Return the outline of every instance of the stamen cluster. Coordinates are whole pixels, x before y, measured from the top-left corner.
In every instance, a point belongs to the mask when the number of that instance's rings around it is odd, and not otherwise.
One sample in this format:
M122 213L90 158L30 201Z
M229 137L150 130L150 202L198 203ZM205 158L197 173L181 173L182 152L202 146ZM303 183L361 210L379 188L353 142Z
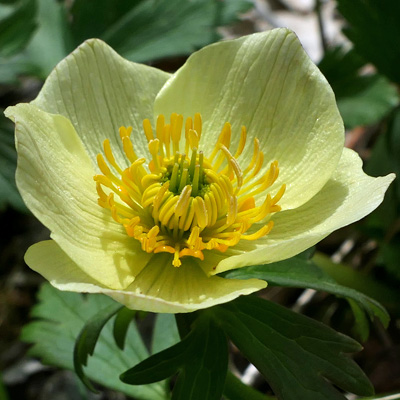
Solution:
M278 161L273 161L264 176L257 177L263 165L264 155L260 148L258 139L254 139L254 149L252 158L243 172L237 160L245 148L247 132L242 126L239 143L234 156L230 150L232 132L230 123L225 123L214 148L208 157L198 148L202 130L202 121L199 113L186 119L184 129L185 137L182 141L183 116L173 113L167 125L163 115L158 116L154 134L149 120L142 121L151 159L147 166L145 158L137 157L131 138L132 128L120 127L119 132L125 154L131 165L123 170L116 162L108 138L103 142L105 158L99 153L97 161L102 174L95 176L99 205L110 210L114 220L123 225L128 235L140 241L142 249L149 253L167 252L173 254L172 265L180 267L182 257L189 256L204 260L203 250L217 250L223 252L241 240L255 240L269 233L274 223L268 220L271 214L282 209L277 203L286 191L283 184L273 198L268 192L262 204L256 207L254 196L264 192L275 182L279 174ZM264 222L259 230L246 235L252 224Z

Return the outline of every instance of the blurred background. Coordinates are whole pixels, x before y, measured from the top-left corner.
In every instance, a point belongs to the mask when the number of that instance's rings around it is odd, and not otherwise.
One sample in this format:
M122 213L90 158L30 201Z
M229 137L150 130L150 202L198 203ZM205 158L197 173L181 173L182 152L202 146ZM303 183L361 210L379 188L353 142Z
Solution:
M49 237L49 233L26 209L15 186L16 157L12 124L1 113L7 106L30 101L35 98L46 77L56 64L86 39L96 37L103 39L125 58L172 72L179 68L193 51L213 42L279 27L287 27L295 31L307 52L329 81L334 91L346 129L346 146L355 149L364 160L364 168L368 174L376 176L394 172L400 177L400 122L399 99L400 67L400 4L397 0L75 0L0 0L0 400L13 399L119 399L134 398L129 394L104 388L98 396L87 392L70 371L42 364L43 353L29 346L30 333L25 326L33 319L32 308L37 302L37 294L43 279L24 265L23 256L29 245ZM345 300L322 292L274 287L266 290L265 297L323 322L363 342L364 350L355 358L375 385L377 393L400 393L400 187L398 178L391 186L381 207L361 222L336 232L317 246L317 264L342 284L356 289L380 301L390 312L392 319L388 331L375 322L368 333L367 324ZM232 349L232 364L244 381L264 390L269 389L255 370ZM152 316L141 319L140 327L145 343ZM69 369L70 364L54 363Z

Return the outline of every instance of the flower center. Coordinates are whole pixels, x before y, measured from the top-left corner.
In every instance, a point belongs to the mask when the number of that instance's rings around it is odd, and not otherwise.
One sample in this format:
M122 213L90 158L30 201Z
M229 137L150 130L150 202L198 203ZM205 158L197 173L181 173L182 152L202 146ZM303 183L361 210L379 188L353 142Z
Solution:
M278 161L272 162L266 172L260 176L264 155L260 148L258 139L254 140L253 156L245 169L241 169L238 160L246 145L246 128L242 127L239 141L235 154L231 154L231 124L225 123L212 153L206 156L198 147L202 131L201 115L197 113L185 121L185 137L182 141L183 115L172 114L168 125L163 115L158 115L155 134L148 119L144 120L143 126L152 160L146 165L146 159L137 157L130 137L133 127L120 127L119 132L125 154L130 164L124 169L116 162L108 138L103 142L106 161L101 153L96 158L102 174L94 176L99 197L98 205L110 210L114 220L123 225L128 235L140 241L143 251L150 253L166 252L173 254L172 264L176 267L181 266L181 257L190 256L204 260L203 250L217 250L223 252L241 240L255 240L269 233L274 225L269 219L271 214L282 209L277 204L286 190L284 184L273 197L265 191L276 181L279 173ZM255 196L265 193L263 202L256 207ZM251 233L246 233L254 225Z

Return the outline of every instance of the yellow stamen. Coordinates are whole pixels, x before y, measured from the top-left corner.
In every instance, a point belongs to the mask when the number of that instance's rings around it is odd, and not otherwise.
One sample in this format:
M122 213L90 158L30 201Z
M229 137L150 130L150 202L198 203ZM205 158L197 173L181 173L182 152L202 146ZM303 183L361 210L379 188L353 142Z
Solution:
M241 131L241 135L239 143L238 148L234 156L236 158L238 158L242 153L244 149L246 141L247 136L247 132L245 126L242 126Z
M119 128L119 131L121 140L125 137L129 137L133 129L131 126L127 127L123 127L123 126Z
M109 163L120 173L122 173L122 171L116 162L114 157L112 153L110 142L107 138L103 143L104 151L106 157Z
M149 119L145 119L144 121L143 119L143 126L144 132L146 136L148 142L149 142L154 139L153 133L150 121Z
M224 252L242 240L254 241L266 235L274 228L270 215L282 209L278 204L284 194L286 187L283 183L279 190L272 195L266 191L278 178L279 172L278 161L273 161L268 168L263 167L264 156L258 139L254 139L254 146L252 158L243 171L238 158L246 148L247 129L242 126L239 140L232 140L238 144L234 156L231 149L232 129L228 121L224 124L211 155L200 150L202 138L202 122L200 114L196 113L193 118L189 117L184 122L182 115L172 114L168 125L163 115L157 116L154 131L149 119L143 120L143 130L146 137L151 158L147 163L145 157L138 158L131 139L132 127L119 127L119 134L128 165L124 170L116 163L108 138L104 142L104 155L98 154L97 161L101 174L94 175L99 206L110 210L112 219L124 226L128 235L141 243L142 250L149 253L167 253L172 255L172 265L179 268L182 264L182 258L191 257L204 260L204 251L215 251ZM247 233L256 222L262 225L256 232ZM206 140L210 140L215 133L211 132ZM184 143L182 144L182 131L184 127Z
M194 129L198 134L200 138L202 131L202 121L200 113L196 113L194 116Z
M128 136L126 136L122 138L123 148L126 155L129 161L132 163L137 160L137 157L134 151L132 142Z
M246 235L241 235L241 239L248 240L256 240L264 236L270 232L272 230L273 226L273 221L270 221L269 223L256 232L252 234Z
M164 115L159 115L157 119L156 128L156 134L157 138L161 141L163 141L164 136L164 132L165 120Z

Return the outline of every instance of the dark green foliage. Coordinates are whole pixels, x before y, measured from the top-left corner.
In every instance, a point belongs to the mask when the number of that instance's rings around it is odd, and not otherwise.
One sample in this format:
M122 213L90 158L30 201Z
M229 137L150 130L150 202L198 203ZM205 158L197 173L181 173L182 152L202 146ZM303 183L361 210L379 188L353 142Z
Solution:
M85 375L82 367L87 365L88 357L89 355L93 355L96 344L102 330L104 326L123 306L117 303L113 303L101 309L92 317L87 321L81 330L76 340L74 350L74 367L75 371L84 384L92 391L97 392Z
M215 316L229 337L249 361L253 363L265 377L279 399L284 400L296 400L300 399L315 400L329 399L336 400L345 400L344 396L331 385L328 381L347 391L361 395L373 395L373 387L359 367L343 353L352 353L361 350L361 346L352 339L336 332L330 328L309 318L293 312L281 306L253 296L243 296L232 302L213 308Z
M66 369L73 370L73 351L76 339L86 322L92 318L100 310L110 307L121 307L107 296L99 295L86 295L59 291L48 284L44 284L39 293L39 303L33 308L32 316L36 319L24 327L22 334L22 340L33 344L29 351L30 355L40 358L44 363ZM132 387L121 382L117 377L131 365L147 358L149 354L138 331L135 323L131 323L127 332L125 348L123 352L118 348L113 336L113 321L111 320L103 328L97 342L93 356L89 358L85 373L90 379L107 387L121 392L138 400L167 400L169 396L165 383L158 383L150 385Z
M36 27L35 16L37 7L36 6L36 0L22 0L17 3L14 11L0 20L0 56L7 57L15 54L23 49L30 39Z
M137 385L155 382L170 377L178 372L178 377L173 390L172 400L220 400L223 391L228 362L228 353L227 340L221 328L205 315L194 323L193 330L180 342L150 357L121 375L121 380L126 383Z
M12 124L3 114L3 110L0 109L0 190L0 210L5 208L8 204L20 211L27 212L27 210L17 190L15 182L15 174L17 158L14 142L14 137Z
M386 268L392 276L400 280L400 185L399 181L400 171L400 110L398 107L391 115L382 133L378 138L372 150L371 156L366 166L366 172L374 176L383 175L393 171L397 176L397 178L388 189L382 206L369 216L366 225L366 232L375 237L381 244L378 263Z
M114 323L113 333L115 341L120 349L124 350L126 336L128 331L129 326L133 319L136 313L136 311L128 309L125 307L121 307L117 313Z
M384 77L378 74L370 74L366 75L362 73L362 69L366 64L365 60L361 57L353 50L346 52L339 47L328 51L318 66L329 82L333 89L336 96L338 107L343 119L346 128L351 129L357 126L373 124L378 122L389 113L399 103L399 97L395 87Z
M145 62L178 55L188 55L195 50L220 38L216 28L233 22L237 19L238 13L248 10L253 4L245 0L232 0L228 2L217 0L119 0L115 1L99 0L76 0L71 3L65 1L59 2L52 0L29 0L29 2L38 6L37 16L31 12L29 23L34 27L30 31L22 29L25 35L16 49L26 45L27 39L31 39L23 54L27 63L36 67L33 71L44 80L54 66L85 40L96 37L102 39L127 59L138 62ZM23 24L24 20L19 16L18 23ZM35 25L37 29L31 38ZM0 26L0 44L2 39ZM4 36L4 41L9 37Z
M375 317L380 319L383 324L387 327L389 320L389 316L387 312L378 302L359 292L351 288L339 284L310 260L300 257L294 257L294 258L261 266L252 266L230 271L226 276L230 278L241 279L257 278L265 280L272 286L296 287L301 288L310 288L325 291L341 297L349 298L357 304L359 311L368 315L372 321ZM368 335L368 331L363 330L363 336L365 339ZM363 326L368 329L368 324Z
M353 43L357 53L364 57L366 61L371 62L375 65L380 73L385 75L391 80L400 84L400 71L399 67L400 63L400 26L399 22L400 18L400 2L396 0L338 0L338 9L348 22L348 26L344 32Z

